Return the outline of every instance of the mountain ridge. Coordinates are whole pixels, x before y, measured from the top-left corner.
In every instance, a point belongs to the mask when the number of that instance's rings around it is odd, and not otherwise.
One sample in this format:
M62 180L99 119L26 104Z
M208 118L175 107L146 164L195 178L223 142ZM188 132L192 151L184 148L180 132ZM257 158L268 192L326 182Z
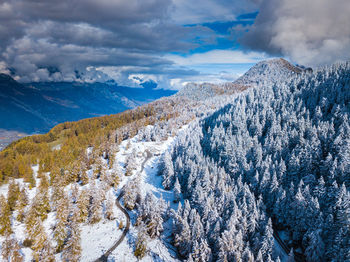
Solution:
M1 111L0 116L1 125L0 128L19 131L29 133L42 132L46 132L56 124L67 121L72 121L90 117L99 116L121 112L152 101L158 98L165 96L171 95L175 92L166 90L147 88L133 88L101 83L60 82L44 82L23 84L19 83L10 76L4 74L0 74L0 107Z

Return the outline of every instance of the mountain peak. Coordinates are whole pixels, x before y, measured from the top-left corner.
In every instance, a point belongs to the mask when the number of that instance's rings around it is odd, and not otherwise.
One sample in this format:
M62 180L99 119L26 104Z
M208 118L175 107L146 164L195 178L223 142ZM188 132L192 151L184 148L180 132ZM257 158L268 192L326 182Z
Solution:
M0 81L15 81L10 75L6 74L0 73Z
M261 83L270 83L273 81L284 80L296 74L300 74L304 72L308 72L312 71L312 69L299 66L295 66L288 61L282 58L274 58L276 59L265 60L260 62L255 65L249 70L241 77L237 79L234 83L242 85L258 85Z

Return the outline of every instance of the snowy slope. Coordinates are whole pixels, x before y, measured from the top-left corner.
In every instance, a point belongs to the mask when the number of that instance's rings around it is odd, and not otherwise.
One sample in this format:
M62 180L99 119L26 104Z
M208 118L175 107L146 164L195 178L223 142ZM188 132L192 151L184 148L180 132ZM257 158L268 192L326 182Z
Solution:
M304 69L293 65L284 59L280 58L276 58L278 59L273 59L260 62L255 65L250 69L242 76L233 83L246 86L270 85L279 81L284 81L290 78L307 71Z

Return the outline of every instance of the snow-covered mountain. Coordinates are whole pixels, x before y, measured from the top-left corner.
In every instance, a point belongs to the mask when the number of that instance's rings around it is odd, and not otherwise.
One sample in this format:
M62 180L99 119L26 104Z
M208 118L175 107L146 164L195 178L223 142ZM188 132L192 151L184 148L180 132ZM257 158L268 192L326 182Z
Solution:
M0 190L8 198L0 197L0 208L4 215L0 221L1 249L12 248L8 256L23 255L25 262L35 258L53 257L57 260L92 261L100 260L115 261L344 261L350 260L349 216L350 212L350 125L349 120L350 106L350 63L341 63L312 72L305 72L283 60L260 62L235 83L190 85L176 95L161 99L139 108L108 118L88 120L56 127L47 135L27 138L12 145L0 154L0 169L3 183ZM9 185L6 180L11 176L15 178Z
M312 69L293 65L285 59L281 58L277 58L269 60L260 62L255 65L250 69L245 74L235 81L236 84L248 86L255 86L261 84L267 85L275 83L279 81L285 81L297 74L307 73L311 73Z

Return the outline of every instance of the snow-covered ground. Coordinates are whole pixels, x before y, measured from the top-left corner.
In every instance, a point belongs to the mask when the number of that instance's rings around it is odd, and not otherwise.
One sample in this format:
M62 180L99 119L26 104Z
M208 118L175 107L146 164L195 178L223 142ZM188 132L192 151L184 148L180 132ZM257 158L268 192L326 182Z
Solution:
M114 167L106 172L112 172L117 170L121 173L120 182L117 189L111 189L110 193L114 194L115 198L119 195L123 186L131 180L138 176L140 181L141 196L144 197L147 193L151 193L158 199L162 199L169 203L170 207L176 209L178 205L173 203L173 192L164 190L162 186L162 178L157 175L161 156L165 151L169 149L177 137L170 137L164 141L151 142L141 141L137 135L122 142L119 146ZM126 224L126 216L114 205L114 214L116 219L111 221L103 219L98 224L81 224L81 244L82 250L81 261L93 261L97 259L115 243L119 239ZM148 254L140 261L178 261L176 258L176 252L170 244L171 236L171 225L164 223L164 232L160 238L151 239L147 242ZM138 231L133 225L136 220L136 211L128 211L131 218L131 224L130 229L124 240L112 253L109 257L107 261L138 261L134 254L134 248ZM12 218L12 224L15 236L21 244L25 238L25 225L14 219L16 213ZM52 245L55 246L53 239L53 228L55 224L55 212L51 212L43 223ZM135 168L130 176L125 176L125 163L128 156L131 152L135 154L134 162ZM23 252L25 261L31 261L32 257L32 249L22 247L21 250ZM29 199L32 200L36 194L37 188L29 190L27 185L27 191ZM0 194L7 195L8 189L8 184L0 186ZM38 170L39 166L33 166L34 176L37 177ZM16 181L21 187L25 184L22 179L16 179ZM61 260L60 253L55 256L57 261ZM0 244L6 239L0 235ZM89 169L88 173L91 178L93 171ZM118 225L122 222L124 226L121 230ZM91 187L88 184L79 189ZM41 179L36 179L39 186ZM99 182L96 180L96 186L99 187ZM87 153L91 152L91 148L88 148ZM70 184L65 190L70 190ZM184 126L179 132L188 127ZM106 164L105 160L101 161Z
M130 139L124 140L119 146L119 150L116 156L116 164L113 168L125 173L125 163L128 155L135 152L135 169L130 176L121 176L121 180L116 193L116 196L120 194L122 188L129 181L133 179L137 176L140 178L140 187L142 197L151 192L157 199L162 199L169 203L170 207L176 209L178 205L173 203L173 192L164 190L162 186L162 178L157 175L161 156L165 151L169 149L177 137L169 137L167 140L159 142L150 142L140 141L138 135ZM121 220L125 226L126 222L125 215L115 206L115 212L117 219L110 222L102 222L93 226L85 224L82 228L82 261L92 261L98 258L119 239L123 229L117 228ZM164 232L161 239L149 239L147 245L149 252L141 261L177 261L174 248L169 244L171 228L169 224L164 224ZM137 237L137 229L132 225L136 220L136 211L128 211L131 218L131 224L130 229L125 239L112 253L108 258L108 261L139 261L134 255L134 247ZM151 153L151 157L147 158L147 151ZM188 127L185 125L179 132ZM143 163L144 165L143 171L141 169Z
M117 189L111 189L116 199L123 187L131 180L138 177L140 182L141 196L145 197L147 193L152 193L156 199L162 199L169 204L171 208L176 209L178 205L173 202L174 198L172 191L164 190L162 184L162 177L157 175L162 154L172 146L177 137L170 137L164 141L151 142L141 141L137 135L135 137L125 140L119 145L118 152L115 157L115 163L113 168L107 172L117 171L122 174L120 177L120 183ZM116 220L110 220L103 219L98 223L93 225L87 224L81 224L81 244L82 250L81 261L94 261L100 257L105 252L119 239L123 231L127 221L125 215L114 205L113 209ZM164 223L164 231L161 238L150 239L147 243L148 253L141 261L179 261L176 258L176 251L170 243L171 239L171 225L168 223ZM108 261L138 261L134 254L134 248L137 237L138 230L134 226L137 216L136 211L128 211L131 218L131 224L130 229L124 240L111 254L108 258ZM25 225L13 219L13 228L17 239L21 242L25 239ZM50 239L52 239L52 229L55 223L55 212L50 212L48 217L44 222L44 226ZM128 156L133 153L135 156L134 160L135 168L130 176L125 176L125 164ZM287 261L288 256L275 240L275 250L280 256L281 261ZM22 251L25 256L25 261L31 261L32 257L32 252L30 248L22 248ZM0 187L0 194L7 195L8 186L7 184ZM33 199L36 193L36 187L28 191L29 199ZM38 171L38 166L33 166L35 177ZM21 185L23 185L23 179L15 180ZM180 133L189 126L186 125L179 130ZM60 254L57 254L55 259L60 262ZM124 226L122 229L118 229L121 222ZM0 237L0 242L4 242L4 237ZM92 176L92 169L88 172ZM37 186L41 180L37 179ZM91 147L87 151L91 153ZM89 187L89 185L85 185L84 188ZM54 240L51 246L55 245ZM70 189L69 185L66 190ZM107 161L103 161L105 165Z
M25 224L19 222L13 218L17 216L17 211L15 211L11 219L12 227L15 237L21 244L25 239ZM53 234L51 229L54 224L55 217L53 212L48 214L48 218L43 222L44 227L48 235ZM23 179L14 179L21 187L26 185L29 200L32 201L36 194L38 188L29 189L29 183L24 183ZM22 247L21 250L24 256L25 261L32 261L32 250L29 248ZM0 195L7 196L8 188L9 184L5 184L0 187ZM40 179L37 178L36 179L39 167L38 165L32 167L36 180L36 184L39 185ZM5 236L0 236L0 246L5 239ZM0 255L0 262L3 259Z

